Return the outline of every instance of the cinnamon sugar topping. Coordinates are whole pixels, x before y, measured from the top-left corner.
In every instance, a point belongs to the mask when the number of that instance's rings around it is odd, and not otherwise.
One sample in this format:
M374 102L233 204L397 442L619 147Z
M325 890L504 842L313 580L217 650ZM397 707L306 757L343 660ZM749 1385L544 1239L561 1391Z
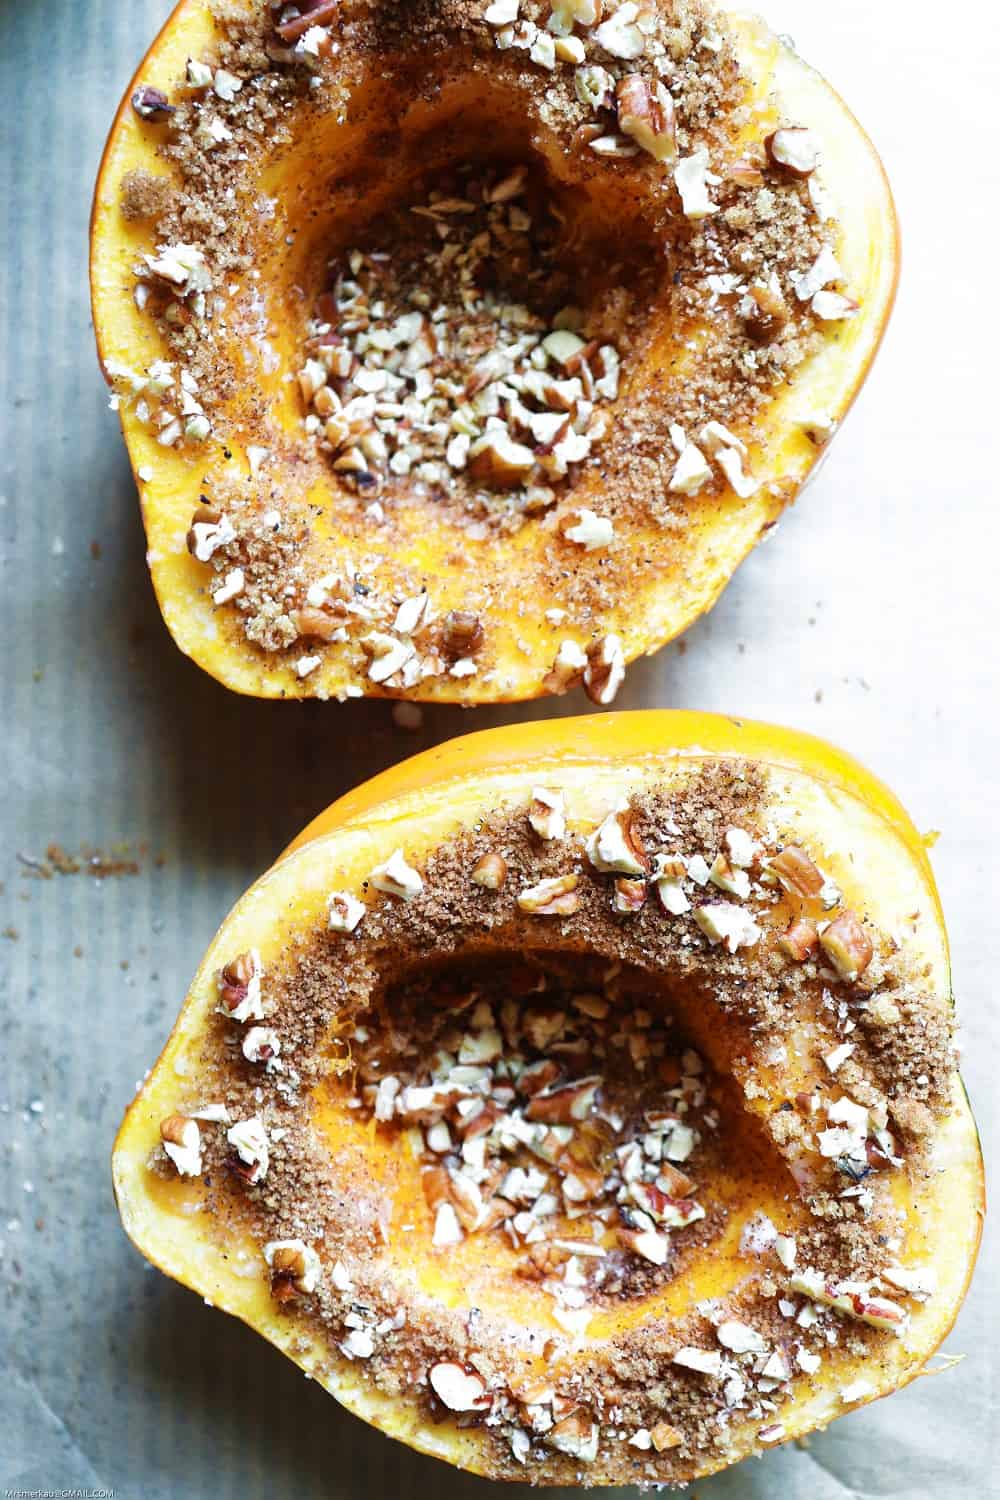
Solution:
M567 789L539 785L522 807L499 810L412 865L399 850L380 868L366 902L349 890L331 896L330 915L357 901L365 918L348 931L321 921L262 969L256 955L236 955L220 975L236 1006L220 1005L205 1056L221 1104L203 1110L181 1097L163 1132L164 1149L194 1150L218 1211L238 1217L261 1246L261 1268L286 1316L301 1318L384 1388L399 1388L481 1430L499 1470L566 1478L570 1465L597 1464L611 1477L671 1477L673 1465L748 1422L761 1443L779 1440L781 1406L838 1343L877 1359L879 1340L897 1338L934 1285L911 1255L893 1192L898 1173L921 1171L921 1123L947 1104L952 1064L947 1020L893 941L867 923L860 931L873 950L862 968L853 913L842 908L828 919L814 872L827 857L765 823L762 786L742 768L717 767L666 793L644 792L587 827ZM683 1280L686 1267L738 1240L740 1271L731 1293L676 1313L658 1333L614 1334L608 1361L586 1342L595 1317ZM477 1309L467 1317L415 1303L386 1265L415 1253L460 1266ZM540 1381L514 1358L471 1252L478 1242L491 1269L527 1298L523 1338L550 1350L552 1378ZM833 953L787 936L801 928L836 934L853 966L828 969ZM736 1184L778 1177L786 1186L767 1213ZM256 976L268 1024L244 1031L238 1015ZM736 1039L723 1073L705 1055L729 1027ZM358 1144L374 1136L392 1172L382 1181ZM331 1110L345 1125L333 1160L324 1133ZM794 1021L800 1057L789 1071L786 1042ZM544 836L553 812L566 821L557 838ZM779 871L810 891L787 890ZM719 872L732 888L717 899Z
M749 502L760 486L752 462L756 417L836 325L856 312L818 189L822 142L768 106L757 129L735 43L722 16L699 0L552 4L450 0L433 7L347 0L299 9L218 5L221 42L175 78L144 80L135 104L167 170L130 176L122 188L125 213L149 226L148 248L136 259L135 303L161 337L164 354L142 370L109 363L115 404L125 405L178 460L210 463L214 483L190 529L191 553L213 573L204 586L251 651L277 655L317 694L328 692L326 666L344 666L341 697L369 691L414 694L474 678L477 692L505 689L491 659L492 640L509 606L502 579L489 569L455 612L476 615L477 646L450 657L431 597L420 618L393 625L399 606L428 586L396 560L378 576L397 511L418 506L461 535L461 550L528 527L544 541L538 565L561 613L562 636L524 644L553 692L581 680L566 652L589 653L582 681L596 704L613 702L631 646L616 633L614 613L636 588L635 528L660 527L665 548L721 492ZM458 76L509 97L506 119L527 121L524 132L470 117L447 148L428 135L388 201L364 201L353 223L338 205L305 291L297 358L279 371L255 269L260 231L279 211L258 186L270 153L292 147L315 119L346 118L372 79L398 78L418 54L444 92ZM302 496L314 485L327 496L343 547L332 547ZM244 347L281 386L281 399L245 389ZM651 365L655 332L668 329L677 357ZM291 435L277 407L297 391L302 423ZM234 478L229 452L246 451L249 476Z

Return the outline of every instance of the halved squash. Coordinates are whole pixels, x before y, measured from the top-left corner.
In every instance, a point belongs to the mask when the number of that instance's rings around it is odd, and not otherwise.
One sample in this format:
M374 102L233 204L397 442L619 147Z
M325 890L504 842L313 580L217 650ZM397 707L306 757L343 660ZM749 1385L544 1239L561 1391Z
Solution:
M114 1184L125 1230L153 1264L265 1335L352 1411L415 1448L482 1475L550 1483L685 1482L810 1431L913 1380L950 1329L973 1271L984 1203L979 1141L953 1058L947 938L923 842L893 795L847 756L803 734L712 716L649 711L524 726L467 736L402 764L345 797L314 822L231 912L204 959L165 1051L128 1110L113 1152Z
M453 3L318 1L273 12L259 0L181 1L142 64L115 118L97 184L92 223L92 297L98 345L140 488L150 568L164 618L181 649L231 689L263 697L386 695L473 703L524 699L584 683L594 702L610 703L628 662L667 643L713 603L743 558L796 496L856 396L882 336L894 295L899 253L893 204L876 152L837 94L763 25L700 0Z

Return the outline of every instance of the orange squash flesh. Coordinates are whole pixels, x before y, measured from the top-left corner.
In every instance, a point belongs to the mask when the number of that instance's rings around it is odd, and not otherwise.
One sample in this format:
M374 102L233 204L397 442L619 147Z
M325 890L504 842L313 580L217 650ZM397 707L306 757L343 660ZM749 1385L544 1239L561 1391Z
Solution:
M764 789L761 810L800 845L823 854L823 869L872 930L895 935L933 1013L951 1008L947 937L924 843L893 794L847 755L809 736L746 721L659 711L527 725L468 736L421 755L350 793L312 823L229 915L206 956L163 1054L127 1113L114 1149L113 1176L123 1224L139 1250L159 1268L258 1330L359 1416L421 1451L485 1476L590 1484L623 1482L622 1454L636 1461L631 1477L690 1481L775 1442L804 1436L849 1409L841 1392L863 1381L851 1407L894 1391L918 1375L953 1323L975 1263L985 1199L977 1133L956 1071L928 1142L923 1171L895 1170L888 1187L901 1220L899 1263L934 1267L937 1287L927 1301L906 1301L906 1330L852 1355L845 1333L815 1373L796 1375L776 1417L732 1413L724 1448L658 1454L603 1439L594 1460L577 1464L552 1453L522 1469L498 1457L494 1433L427 1408L426 1386L391 1395L366 1378L364 1362L344 1358L323 1328L273 1300L259 1244L206 1204L202 1183L150 1170L162 1122L197 1081L218 1000L216 973L238 953L258 948L266 975L295 936L323 921L331 889L363 895L370 872L399 847L417 868L442 845L502 810L523 808L537 785L563 792L570 832L589 833L621 798L654 789L673 793L713 767L757 778ZM759 1268L740 1241L747 1219L759 1213L801 1235L810 1223L789 1174L761 1135L779 1101L813 1088L831 1090L830 1077L809 1058L817 1016L804 1008L788 1033L789 1057L751 1072L756 1086L744 1092L748 1038L739 1021L672 988L666 1002L723 1084L722 1130L731 1154L701 1188L722 1226L703 1246L684 1249L677 1274L655 1289L597 1309L579 1339L562 1341L538 1287L518 1277L507 1241L478 1233L447 1254L435 1249L407 1139L363 1124L336 1089L317 1088L312 1121L317 1137L340 1164L341 1190L380 1193L391 1225L380 1264L403 1304L443 1322L474 1304L487 1322L518 1329L516 1344L527 1348L532 1331L554 1339L547 1361L528 1360L520 1374L567 1380L576 1368L600 1368L622 1341L648 1328L658 1340L701 1299L726 1298ZM550 940L537 921L504 940L515 957ZM573 948L573 918L550 941Z
M234 395L223 401L215 435L198 449L164 448L127 401L119 413L141 497L152 577L164 619L181 649L221 682L238 692L264 697L394 696L469 704L529 699L559 688L550 675L559 646L567 636L584 649L594 641L617 636L626 663L660 648L711 607L742 560L794 500L823 454L814 424L841 425L877 351L894 299L899 253L894 206L877 154L839 96L760 22L727 16L753 96L749 113L755 142L782 118L804 121L824 144L823 186L840 224L837 254L860 313L837 324L755 420L748 461L760 487L744 501L727 489L688 501L682 530L629 516L615 531L616 586L577 622L562 580L570 574L597 599L605 554L574 549L555 554L552 527L532 519L517 532L470 536L450 515L416 499L399 498L383 531L337 504L326 466L295 467L281 455L302 428L297 388L283 377L301 366L302 330L324 245L362 210L349 196L339 201L317 162L340 168L347 196L362 179L380 201L390 200L417 168L427 134L449 121L468 142L472 120L505 160L530 150L555 183L571 189L581 170L537 120L521 139L518 108L498 86L493 100L449 77L432 105L416 100L398 123L395 152L380 150L377 180L366 167L386 107L374 80L354 99L345 125L331 111L293 125L293 141L254 171L246 187L274 202L274 215L251 226L252 279L229 277L232 322L258 320L273 357L264 370L248 348ZM446 672L406 685L373 681L356 640L316 649L321 662L303 678L295 667L313 645L271 655L247 644L231 606L213 607L208 568L189 557L183 539L200 498L219 479L245 483L254 446L273 450L262 474L266 484L304 486L315 515L311 557L319 571L334 558L379 553L379 587L388 598L405 599L429 582L438 619L489 598L483 665L475 675L456 677ZM91 230L91 283L97 344L105 371L146 368L171 354L152 322L133 302L134 266L153 246L150 222L124 220L119 203L122 178L138 169L164 174L156 129L136 119L128 99L138 83L169 87L189 58L209 54L218 36L206 0L182 0L137 71L113 124L97 184ZM678 348L661 303L651 314L649 347L629 368L613 420L691 350ZM587 188L579 224L584 242L605 222L633 213L631 178L610 172ZM602 511L602 469L589 465L567 493L573 506ZM545 598L545 609L570 608L562 624L510 603Z

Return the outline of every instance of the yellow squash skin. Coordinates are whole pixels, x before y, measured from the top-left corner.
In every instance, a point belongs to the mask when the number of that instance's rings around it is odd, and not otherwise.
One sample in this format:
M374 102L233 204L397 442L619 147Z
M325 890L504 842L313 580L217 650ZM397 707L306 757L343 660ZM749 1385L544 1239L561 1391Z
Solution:
M743 559L795 499L823 454L803 426L821 414L842 424L875 356L893 304L899 264L897 223L889 187L874 147L835 91L757 20L729 16L756 101L770 101L754 118L758 135L775 109L806 123L824 143L823 183L843 230L837 254L862 312L837 328L760 415L749 461L761 487L743 502L732 493L700 497L679 534L648 520L616 531L616 547L633 581L586 624L594 638L613 633L621 639L626 661L657 651L711 607ZM350 693L472 703L526 700L542 695L562 634L538 612L490 610L488 672L457 679L445 674L394 693L369 681L353 649L326 648L319 667L301 680L290 661L251 648L227 610L214 610L207 586L208 570L189 557L183 541L206 474L247 475L246 447L267 440L246 422L241 391L223 407L219 427L230 457L213 436L197 454L161 447L131 407L121 409L122 426L141 498L152 578L164 619L180 649L228 688L257 697L340 697ZM107 144L95 192L91 234L91 281L94 321L102 366L144 369L156 358L169 356L152 323L132 302L133 265L153 244L149 223L124 221L118 204L121 178L136 167L163 173L165 163L156 155L156 132L136 119L128 101L137 81L166 86L216 40L206 0L181 0L147 55L120 106ZM336 207L318 200L328 174L309 170L315 159L364 166L367 138L364 111L372 102L360 98L345 125L328 115L262 174L258 187L276 201L275 218L256 247L254 295L264 298L260 320L281 367L269 374L247 360L246 385L261 395L275 432L293 435L302 421L298 399L279 371L296 368L303 314L293 289L309 285L321 235ZM413 591L413 578L433 579L436 612L468 608L470 586L503 591L499 597L533 599L550 563L550 531L532 521L513 537L496 534L474 541L424 503L402 500L393 507L391 527L379 535L380 586ZM363 521L331 515L329 480L321 478L309 490L319 543L351 553L369 550ZM573 168L556 142L537 132L530 143L556 181L573 181ZM677 351L666 326L646 361L629 376L640 390ZM573 491L573 504L601 508L601 478L596 469L584 473ZM431 121L427 106L416 101L402 128L426 129ZM469 104L459 91L437 108L459 117ZM379 192L389 192L393 167L381 156ZM584 570L598 565L585 554L573 566ZM610 215L620 210L610 197L598 201Z
M947 940L937 891L922 839L893 794L845 753L809 736L756 723L701 714L648 711L519 726L463 737L404 763L345 796L312 823L235 907L205 956L166 1048L125 1117L113 1151L113 1181L124 1226L138 1249L160 1269L259 1331L353 1411L394 1438L472 1472L496 1476L490 1455L477 1430L426 1421L416 1400L383 1396L306 1325L280 1312L271 1298L257 1246L226 1241L224 1253L207 1215L190 1212L200 1193L198 1182L164 1181L147 1170L161 1119L173 1111L179 1081L195 1073L201 1040L216 1003L215 973L234 953L258 946L266 969L293 930L322 921L329 889L358 889L375 864L401 845L415 862L490 810L520 804L533 784L563 790L570 824L591 827L624 790L668 786L716 760L755 768L765 776L768 808L806 843L829 850L829 871L849 902L883 930L904 932L907 950L926 970L928 991L944 1009L951 1005ZM839 1389L862 1374L873 1383L867 1401L887 1394L917 1377L952 1325L974 1269L984 1207L983 1167L975 1125L956 1073L952 1107L935 1128L929 1174L902 1175L896 1199L907 1218L907 1245L936 1267L939 1288L927 1303L913 1305L910 1329L862 1366L845 1351L830 1353L818 1375L799 1378L780 1414L788 1439L806 1435L844 1412ZM419 1278L421 1293L447 1307L476 1305L527 1322L538 1316L522 1281L497 1271L493 1251L477 1238L467 1241L458 1267L417 1235L385 1253L393 1275ZM591 1354L624 1328L731 1290L746 1275L747 1263L727 1237L660 1292L597 1316L584 1341ZM681 1477L692 1480L760 1449L755 1424L734 1422L727 1454L705 1453ZM754 1175L742 1184L741 1212L759 1209L780 1219L787 1181ZM334 1149L358 1127L330 1109L318 1123ZM719 1072L729 1064L724 1042L707 1028L694 1041ZM371 1134L366 1167L378 1182L385 1174L384 1147ZM587 1484L608 1483L597 1462L580 1479Z

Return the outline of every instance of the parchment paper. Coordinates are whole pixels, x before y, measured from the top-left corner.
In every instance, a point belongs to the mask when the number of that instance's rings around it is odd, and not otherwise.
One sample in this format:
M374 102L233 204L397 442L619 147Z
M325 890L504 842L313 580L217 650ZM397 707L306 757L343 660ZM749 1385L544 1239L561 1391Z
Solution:
M347 787L406 754L450 735L519 717L584 712L583 699L495 712L430 711L417 735L394 729L386 704L263 705L231 697L183 659L169 640L152 600L133 485L94 357L85 278L89 198L106 127L134 64L167 12L166 0L0 1L0 643L3 649L0 1032L0 1487L104 1489L129 1497L477 1497L488 1487L396 1446L347 1415L257 1337L144 1266L118 1228L107 1164L113 1133L137 1080L159 1051L202 949L231 903L307 818ZM968 1082L987 1145L995 1135L998 796L997 619L996 200L998 35L993 7L960 0L943 10L891 0L774 0L769 14L840 87L881 146L899 198L907 255L899 307L879 365L820 477L774 538L747 563L714 613L678 645L633 669L617 706L673 705L738 712L817 731L856 753L897 789L921 826L942 830L934 859L951 928ZM843 1500L843 1496L949 1500L998 1493L996 1241L988 1235L976 1283L948 1346L964 1363L836 1424L804 1449L780 1450L696 1488L701 1500ZM73 854L90 845L139 873L42 875L50 842Z

